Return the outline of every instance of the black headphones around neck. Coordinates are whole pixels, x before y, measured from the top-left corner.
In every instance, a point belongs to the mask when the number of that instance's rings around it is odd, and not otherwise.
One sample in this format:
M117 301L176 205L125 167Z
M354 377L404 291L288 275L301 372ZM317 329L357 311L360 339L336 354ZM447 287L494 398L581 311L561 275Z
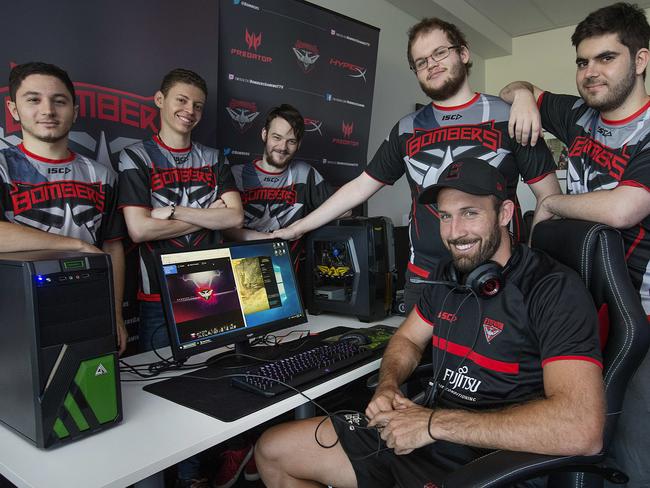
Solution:
M488 261L478 266L468 273L464 278L460 277L452 261L447 264L445 271L445 276L448 281L428 280L417 277L410 278L410 282L418 284L424 284L445 285L457 289L461 289L471 290L477 297L486 298L490 298L496 296L502 290L505 285L505 277L508 267L504 268L499 264L493 261Z
M504 270L501 265L493 261L488 261L475 268L463 277L459 275L452 261L450 262L446 270L446 274L450 281L457 284L457 286L469 288L478 296L484 298L490 298L496 296L502 290L505 285L505 281Z

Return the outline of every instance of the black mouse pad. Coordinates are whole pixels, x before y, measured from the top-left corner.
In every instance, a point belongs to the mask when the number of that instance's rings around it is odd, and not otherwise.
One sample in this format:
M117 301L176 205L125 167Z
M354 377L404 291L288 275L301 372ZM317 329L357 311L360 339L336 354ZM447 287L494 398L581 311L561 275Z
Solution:
M144 390L186 407L193 409L223 421L230 422L273 404L295 394L291 391L269 398L233 387L230 378L224 376L254 368L256 365L236 369L219 367L217 364L192 371L180 376L144 386ZM293 341L277 346L261 348L260 354L267 359L279 358L314 347L326 340L335 340L336 337L352 331L361 331L373 329L353 329L345 327L335 327L317 335ZM366 360L335 372L324 379L328 380L381 357L383 352L383 347L379 346L373 349L373 355ZM302 391L319 384L322 378L298 387ZM391 327L381 326L391 330Z

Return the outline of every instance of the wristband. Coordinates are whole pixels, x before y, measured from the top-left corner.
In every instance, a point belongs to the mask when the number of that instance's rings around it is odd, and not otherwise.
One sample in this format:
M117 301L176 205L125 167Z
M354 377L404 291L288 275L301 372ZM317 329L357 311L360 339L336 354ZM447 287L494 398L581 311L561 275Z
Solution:
M432 440L436 441L436 440L432 434L431 431L431 425L434 413L435 413L435 410L432 410L428 421L428 425L427 430L429 435Z
M175 213L175 204L173 201L170 206L171 206L171 211L169 217L168 215L168 220L172 220Z

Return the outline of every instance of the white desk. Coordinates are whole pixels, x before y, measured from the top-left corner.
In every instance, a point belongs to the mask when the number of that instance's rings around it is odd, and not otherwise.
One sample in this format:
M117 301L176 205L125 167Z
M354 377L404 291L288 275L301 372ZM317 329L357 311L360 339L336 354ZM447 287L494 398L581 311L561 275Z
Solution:
M19 487L42 488L63 488L124 487L150 476L191 456L220 443L297 407L306 401L302 396L296 395L233 422L223 422L141 390L144 383L123 383L122 394L124 420L115 427L81 440L47 451L39 449L0 423L0 473ZM377 360L305 391L308 396L316 398L377 369L381 360ZM294 328L309 328L312 332L325 330L335 326L362 327L366 326L355 319L338 316L309 316L309 323ZM126 362L134 364L155 360L152 352L126 358ZM397 327L403 319L399 317L389 317L379 322ZM135 379L134 374L122 373L122 379Z

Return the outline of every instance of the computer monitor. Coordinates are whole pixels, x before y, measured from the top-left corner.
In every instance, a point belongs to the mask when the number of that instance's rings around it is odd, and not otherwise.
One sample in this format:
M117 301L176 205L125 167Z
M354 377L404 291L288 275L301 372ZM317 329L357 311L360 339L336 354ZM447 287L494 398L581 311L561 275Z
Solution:
M175 360L182 363L191 356L234 343L239 351L244 351L249 344L249 338L303 323L307 321L293 269L287 241L265 240L242 243L233 243L209 249L196 250L158 251L158 270L161 287L161 298L169 332L171 349Z

